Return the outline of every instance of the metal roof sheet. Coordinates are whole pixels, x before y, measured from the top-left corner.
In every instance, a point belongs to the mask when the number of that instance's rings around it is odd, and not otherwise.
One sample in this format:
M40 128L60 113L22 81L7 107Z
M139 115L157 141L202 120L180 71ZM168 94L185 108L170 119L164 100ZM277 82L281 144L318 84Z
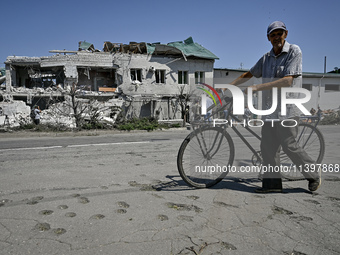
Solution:
M207 59L219 59L218 57L208 50L199 44L194 42L191 36L182 42L182 41L173 42L166 44L154 43L156 44L147 44L147 50L149 54L181 54L185 57L195 57Z

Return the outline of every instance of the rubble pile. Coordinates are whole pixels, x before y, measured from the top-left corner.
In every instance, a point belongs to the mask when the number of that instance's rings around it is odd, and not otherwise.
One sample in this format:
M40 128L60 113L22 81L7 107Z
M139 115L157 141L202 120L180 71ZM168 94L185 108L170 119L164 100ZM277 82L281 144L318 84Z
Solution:
M122 107L123 103L122 98L114 98L103 102L95 99L85 99L74 96L73 101L70 93L71 89L69 86L64 89L61 87L58 86L45 89L41 88L28 89L23 87L13 88L11 93L2 93L1 95L3 100L0 104L0 126L3 126L13 128L27 125L32 123L31 110L32 112L32 108L23 101L13 99L12 93L24 93L27 94L27 103L32 105L32 99L43 94L50 94L51 99L59 92L61 96L65 99L63 102L49 104L47 108L41 111L40 123L53 126L62 126L68 128L76 128L74 109L76 106L80 118L84 120L84 122L93 122L104 123L107 125L113 125ZM83 94L81 90L77 90L75 94L80 95Z
M32 122L30 115L31 110L29 106L27 106L25 102L21 101L8 101L10 102L2 101L4 102L0 102L0 126L4 125L12 127L18 127Z
M41 112L41 116L40 123L43 124L55 126L65 126L70 128L74 128L76 127L74 119L72 116L71 112L71 108L65 103L67 102L60 102L62 103L58 103L50 105L48 109L46 109Z
M336 125L340 124L340 107L336 109L329 109L322 112L322 114L323 116L321 121L320 124L325 125Z
M89 122L94 120L99 123L103 123L113 125L122 106L124 100L118 99L112 99L105 102L101 102L97 100L81 99L77 99L78 105L77 105L79 112L80 116L84 121ZM41 112L41 123L49 125L60 125L65 126L69 128L76 128L75 118L73 109L72 100L70 96L66 96L64 102L57 103L52 105L47 109Z

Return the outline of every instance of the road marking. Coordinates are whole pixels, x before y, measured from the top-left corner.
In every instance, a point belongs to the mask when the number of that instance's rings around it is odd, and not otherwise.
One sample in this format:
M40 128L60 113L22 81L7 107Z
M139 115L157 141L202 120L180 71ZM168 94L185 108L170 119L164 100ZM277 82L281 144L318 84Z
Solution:
M43 150L59 148L70 148L83 147L96 146L115 145L122 145L137 144L150 143L150 141L143 141L139 142L126 142L108 143L90 144L73 145L61 146L57 146L39 147L22 148L4 149L0 149L0 152L11 151L30 150Z
M88 144L74 145L65 146L71 148L78 147L82 147L97 146L114 145L120 145L131 144L135 144L150 143L150 141L144 141L140 142L126 142L112 143L108 143L92 144Z
M5 149L1 149L0 151L12 151L27 150L35 150L48 149L61 148L64 146L50 146L48 147L35 147L25 148L21 148Z

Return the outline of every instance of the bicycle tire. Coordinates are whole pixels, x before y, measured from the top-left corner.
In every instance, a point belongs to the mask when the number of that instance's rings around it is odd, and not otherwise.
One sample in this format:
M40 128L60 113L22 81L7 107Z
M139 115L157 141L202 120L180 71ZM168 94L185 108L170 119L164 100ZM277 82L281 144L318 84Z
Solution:
M177 161L177 165L179 173L183 180L190 186L197 188L206 188L211 187L221 181L228 173L229 169L233 162L235 153L234 144L230 135L223 129L219 127L205 127L201 128L198 128L187 136L182 143L178 152ZM213 166L218 169L219 165L223 171L207 172L208 169L213 170Z
M303 148L312 159L315 159L316 164L320 164L324 158L325 148L325 143L324 138L322 134L319 129L312 125L307 123L299 123L299 131L296 139L299 146ZM305 179L303 175L300 171L296 171L296 168L292 167L290 171L282 171L281 176L286 179L293 181L299 180L303 180ZM295 164L293 164L285 153L282 151L280 155L281 165L291 166ZM321 171L318 172L321 174Z

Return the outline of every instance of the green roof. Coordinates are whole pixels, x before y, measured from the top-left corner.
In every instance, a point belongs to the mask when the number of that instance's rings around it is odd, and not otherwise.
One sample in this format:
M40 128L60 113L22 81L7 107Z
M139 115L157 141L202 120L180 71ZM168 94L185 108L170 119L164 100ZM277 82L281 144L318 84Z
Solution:
M80 43L79 41L79 49L84 50L94 50L94 48L93 44L90 43L85 41L81 41Z
M194 42L192 38L193 37L190 37L183 41L185 42L180 41L176 42L172 42L167 44L153 43L155 44L147 44L147 50L149 54L158 54L156 53L164 54L168 53L169 54L182 54L186 57L195 57L207 59L219 59L218 57L208 50L199 44Z

